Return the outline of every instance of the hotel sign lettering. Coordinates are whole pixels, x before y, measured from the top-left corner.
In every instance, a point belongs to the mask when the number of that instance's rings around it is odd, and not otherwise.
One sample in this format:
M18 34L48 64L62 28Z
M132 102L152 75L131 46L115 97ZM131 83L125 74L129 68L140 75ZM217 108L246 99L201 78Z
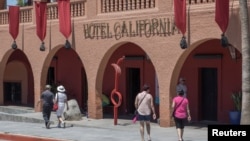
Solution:
M144 36L148 38L154 36L160 36L164 37L167 36L174 35L175 32L179 33L179 32L172 21L169 19L163 18L161 19L151 19L132 21L125 21L117 22L112 25L108 23L94 23L84 24L83 27L84 35L85 39L105 39L114 38L118 40L124 37L140 37Z

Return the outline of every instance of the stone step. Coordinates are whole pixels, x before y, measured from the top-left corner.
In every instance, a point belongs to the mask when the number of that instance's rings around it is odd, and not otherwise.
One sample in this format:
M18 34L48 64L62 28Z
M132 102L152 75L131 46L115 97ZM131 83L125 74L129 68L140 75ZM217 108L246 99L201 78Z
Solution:
M5 121L9 121L24 122L38 123L42 123L45 122L41 119L36 118L32 117L25 116L21 114L20 115L18 114L11 114L0 112L0 120Z
M41 113L35 113L34 108L30 107L18 106L0 106L0 120L7 121L25 122L39 123L43 123L44 122L42 118L38 118L38 116L42 116Z
M35 112L33 107L29 107L17 106L0 106L0 112L12 114L17 114L30 113L34 113Z

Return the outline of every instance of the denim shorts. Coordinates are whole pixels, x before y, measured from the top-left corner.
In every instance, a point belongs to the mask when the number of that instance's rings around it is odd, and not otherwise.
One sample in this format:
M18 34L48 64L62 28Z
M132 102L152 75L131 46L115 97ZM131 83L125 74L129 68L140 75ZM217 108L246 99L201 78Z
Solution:
M149 115L140 115L139 113L138 117L138 121L150 121L151 116Z

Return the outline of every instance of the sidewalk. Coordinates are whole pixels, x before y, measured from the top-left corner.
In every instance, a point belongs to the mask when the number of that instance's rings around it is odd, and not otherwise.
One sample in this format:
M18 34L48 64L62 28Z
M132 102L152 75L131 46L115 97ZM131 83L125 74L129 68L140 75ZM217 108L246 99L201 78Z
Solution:
M84 117L79 121L66 121L66 128L57 128L56 126L57 120L54 112L51 116L52 125L51 123L51 129L46 129L42 119L42 115L41 111L36 113L32 113L18 114L19 118L25 119L25 122L18 122L5 120L1 120L0 133L0 141L1 141L1 134L19 134L27 136L35 136L40 137L51 138L69 141L140 141L139 122L133 123L132 124L132 120L118 119L117 125L114 125L114 120L109 118L99 119L91 119ZM156 123L151 123L151 135L152 141L176 141L178 140L176 131L175 127L171 127L165 128L166 127L161 127ZM193 126L189 125L185 127L184 134L184 141L207 141L207 126ZM28 119L34 119L29 121ZM145 132L145 138L146 136L146 130Z
M134 124L128 120L118 120L118 124L116 125L113 124L113 120L109 119L102 119L98 120L90 119L83 119L82 121L74 122L67 122L65 129L56 127L56 124L52 124L50 129L46 129L44 123L35 123L21 122L5 121L1 121L0 131L4 133L13 134L18 134L35 136L42 137L53 138L71 141L140 141L139 126L138 122ZM152 141L178 141L177 137L175 127L164 128L153 122L151 128L151 133ZM184 133L184 137L185 141L207 141L207 128L205 127L186 126Z

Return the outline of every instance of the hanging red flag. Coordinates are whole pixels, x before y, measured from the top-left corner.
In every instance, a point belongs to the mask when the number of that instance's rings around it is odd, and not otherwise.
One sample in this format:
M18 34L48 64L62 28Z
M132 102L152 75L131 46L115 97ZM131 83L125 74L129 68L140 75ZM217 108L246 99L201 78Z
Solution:
M186 0L174 0L174 17L175 23L177 27L181 32L184 35L186 31Z
M222 32L221 39L221 45L224 47L228 47L229 43L227 38L224 34L226 31L228 26L229 18L229 0L216 0L215 7L216 7L215 10L215 20L216 22L219 26L223 33Z
M19 32L19 12L20 10L19 6L9 6L9 32L15 41L17 37Z
M59 16L60 32L66 37L64 38L68 39L71 33L71 15L70 4L70 0L60 0L56 1L58 2L58 10Z
M35 2L35 6L36 18L36 26L37 36L41 39L39 40L44 41L46 35L47 19L46 13L47 7L47 3L45 2Z
M215 20L216 22L219 26L223 33L225 33L228 26L229 18L229 0L216 0L216 4L215 7L216 5L215 14Z

